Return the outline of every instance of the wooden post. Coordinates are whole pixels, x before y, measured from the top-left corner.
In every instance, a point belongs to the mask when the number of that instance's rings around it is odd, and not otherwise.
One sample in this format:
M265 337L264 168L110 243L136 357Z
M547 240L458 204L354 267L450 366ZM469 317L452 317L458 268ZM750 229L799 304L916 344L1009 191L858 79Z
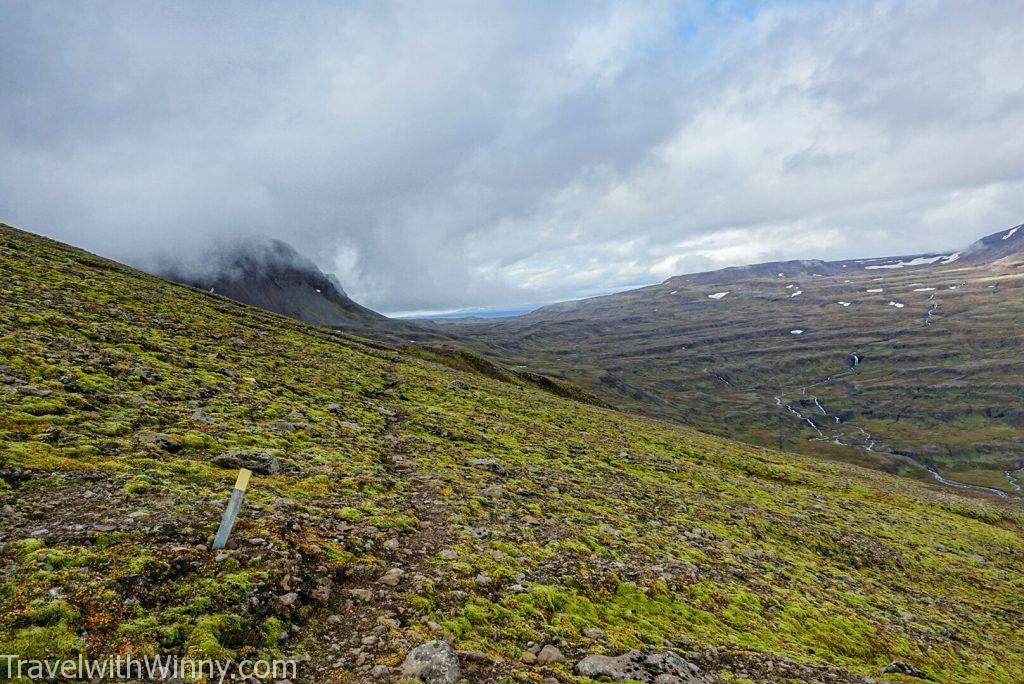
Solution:
M229 503L224 513L212 547L215 550L222 549L226 546L237 516L243 502L251 475L251 471L243 468L239 472Z

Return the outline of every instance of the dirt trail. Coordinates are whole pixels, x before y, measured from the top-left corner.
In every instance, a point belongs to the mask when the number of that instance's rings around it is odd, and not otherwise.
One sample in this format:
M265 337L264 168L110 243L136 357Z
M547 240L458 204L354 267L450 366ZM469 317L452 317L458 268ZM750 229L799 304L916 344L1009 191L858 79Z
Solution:
M330 600L306 626L302 641L309 659L299 669L299 682L338 682L391 681L394 674L383 672L381 664L392 666L416 644L404 639L402 632L415 618L402 607L409 604L402 595L417 590L432 572L430 561L449 541L446 506L430 474L417 471L409 456L403 434L408 413L397 403L400 385L405 381L396 373L400 356L391 361L388 386L373 397L384 401L378 409L385 417L386 427L382 437L387 447L380 455L380 465L398 498L391 505L416 518L420 524L410 532L385 535L387 540L370 548L382 562L357 569L334 587ZM398 576L393 585L384 580L389 574Z

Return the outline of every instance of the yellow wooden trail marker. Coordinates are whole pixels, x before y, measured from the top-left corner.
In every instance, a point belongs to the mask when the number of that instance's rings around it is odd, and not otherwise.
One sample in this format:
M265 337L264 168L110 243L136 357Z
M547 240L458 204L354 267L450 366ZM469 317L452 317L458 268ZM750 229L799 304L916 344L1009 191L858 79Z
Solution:
M242 503L252 474L250 470L242 468L239 472L229 503L224 513L212 547L215 550L225 548Z

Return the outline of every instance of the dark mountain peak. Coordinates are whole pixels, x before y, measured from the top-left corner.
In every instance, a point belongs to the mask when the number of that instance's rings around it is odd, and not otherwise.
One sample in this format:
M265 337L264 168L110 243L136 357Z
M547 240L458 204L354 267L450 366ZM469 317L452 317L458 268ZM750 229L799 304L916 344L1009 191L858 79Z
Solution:
M323 273L311 259L301 254L286 242L277 239L261 238L219 245L196 260L166 264L156 269L158 275L232 298L245 303L319 325L338 326L350 323L355 319L382 318L379 314L356 303L347 296L335 276Z
M982 238L972 244L962 252L962 258L973 262L994 261L1010 257L1024 257L1024 223L1001 231Z

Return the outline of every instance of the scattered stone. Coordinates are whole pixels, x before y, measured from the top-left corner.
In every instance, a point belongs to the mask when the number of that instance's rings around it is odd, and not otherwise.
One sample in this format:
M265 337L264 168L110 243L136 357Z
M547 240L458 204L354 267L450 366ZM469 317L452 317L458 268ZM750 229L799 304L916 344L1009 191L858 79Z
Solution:
M700 681L696 679L700 674L700 670L697 666L682 658L679 654L672 651L663 653L650 655L646 658L645 663L648 667L660 671L665 674L673 676L683 681Z
M373 598L373 593L371 590L359 588L353 588L348 590L348 593L355 599L364 603L368 602Z
M211 464L228 469L246 468L258 474L267 475L277 475L281 469L281 460L268 450L236 450L218 455L211 459Z
M195 422L198 422L211 425L216 424L216 420L207 415L203 407L198 407L192 411L191 419Z
M379 580L380 583L393 587L398 585L404 575L404 571L398 568L392 568L385 573Z
M504 491L502 487L497 485L491 485L481 490L480 494L490 499L501 499L504 495Z
M52 391L39 388L32 385L26 385L15 388L15 393L26 396L46 397L53 393Z
M182 450L182 445L180 441L166 434L156 433L157 434L145 435L139 438L144 443L151 444L165 451L174 453Z
M650 681L651 677L642 664L644 659L643 654L637 651L631 651L621 656L588 655L576 664L574 671L579 675L593 678L600 677L607 677L613 680L622 681L629 680Z
M312 595L314 599L320 602L325 603L330 600L332 592L332 588L329 580L326 580L317 585L317 587L313 590Z
M482 458L472 460L470 464L474 467L479 469L484 470L503 477L509 473L496 459Z
M295 603L298 598L298 594L294 592L290 592L278 598L279 602L284 606L289 606Z
M633 650L619 656L589 655L578 662L574 669L576 674L592 678L605 677L615 681L633 680L646 683L669 684L702 684L708 681L701 673L700 669L674 652L659 653L647 655L639 651Z
M276 420L266 424L269 429L281 432L295 432L303 430L310 430L310 425L305 422L294 421Z
M474 662L491 662L491 658L485 653L478 651L457 651L460 658Z
M403 663L401 670L401 677L430 684L457 684L461 674L457 653L450 645L442 641L435 640L426 643L412 650L408 655Z
M901 674L922 679L929 679L927 674L910 664L900 661L894 661L884 668L882 672L886 674Z
M391 538L383 543L383 548L392 551L397 550L400 546L400 541L396 538Z
M551 664L560 663L565 661L565 657L559 649L553 645L549 644L544 646L536 657L537 664L543 666Z

